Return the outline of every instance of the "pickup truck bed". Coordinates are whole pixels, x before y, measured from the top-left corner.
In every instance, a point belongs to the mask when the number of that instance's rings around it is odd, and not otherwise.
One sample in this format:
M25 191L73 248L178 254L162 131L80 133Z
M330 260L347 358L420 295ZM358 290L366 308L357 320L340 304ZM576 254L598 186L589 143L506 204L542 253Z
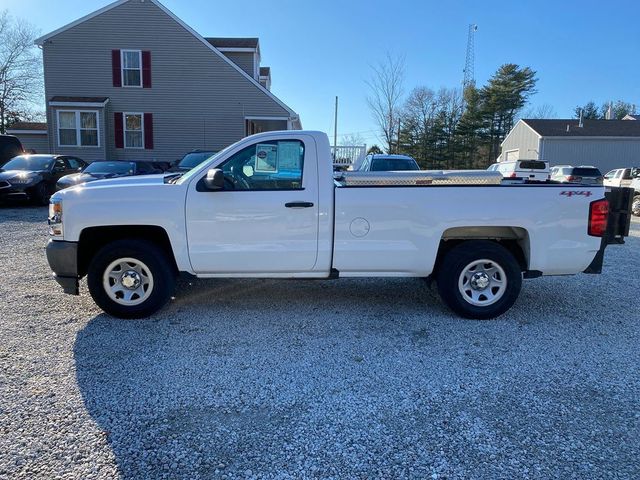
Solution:
M600 272L604 247L615 237L618 242L628 233L630 199L622 199L623 189L606 199L604 187L561 184L501 184L501 176L494 172L433 172L347 173L334 178L328 140L321 132L289 131L265 133L249 137L227 148L184 175L136 177L101 181L59 192L51 199L50 216L52 239L46 251L53 271L67 292L77 293L78 279L88 274L89 289L95 301L107 312L120 317L145 317L164 305L172 293L175 274L180 273L201 277L327 278L369 276L433 277L445 302L460 315L473 318L491 318L506 312L517 298L522 278Z

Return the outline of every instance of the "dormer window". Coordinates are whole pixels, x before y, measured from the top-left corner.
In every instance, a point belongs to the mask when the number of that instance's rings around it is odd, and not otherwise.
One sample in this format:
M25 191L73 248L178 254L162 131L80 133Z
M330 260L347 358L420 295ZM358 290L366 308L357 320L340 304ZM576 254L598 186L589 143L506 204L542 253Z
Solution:
M142 52L139 50L121 50L122 80L122 85L125 87L142 87Z

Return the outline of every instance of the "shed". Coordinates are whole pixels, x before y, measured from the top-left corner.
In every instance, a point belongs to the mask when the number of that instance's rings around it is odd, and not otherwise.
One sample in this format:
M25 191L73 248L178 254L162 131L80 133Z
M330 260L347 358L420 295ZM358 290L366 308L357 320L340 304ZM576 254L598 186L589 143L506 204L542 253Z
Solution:
M624 120L585 120L581 122L577 119L522 119L513 128L502 143L502 152L498 161L521 159L538 159L547 161L552 165L592 165L598 168L604 173L616 168L640 166L640 122Z

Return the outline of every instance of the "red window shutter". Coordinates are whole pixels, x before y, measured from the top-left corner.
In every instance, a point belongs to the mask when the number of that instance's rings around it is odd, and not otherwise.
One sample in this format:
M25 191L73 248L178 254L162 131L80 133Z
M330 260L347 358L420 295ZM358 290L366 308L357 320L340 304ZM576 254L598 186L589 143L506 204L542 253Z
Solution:
M145 149L154 149L153 132L153 117L151 113L144 113L144 143Z
M142 80L143 88L151 88L151 51L142 51Z
M121 55L120 50L112 50L112 69L113 87L122 87L121 66Z
M115 148L124 148L124 140L123 117L123 112L114 112L114 126Z

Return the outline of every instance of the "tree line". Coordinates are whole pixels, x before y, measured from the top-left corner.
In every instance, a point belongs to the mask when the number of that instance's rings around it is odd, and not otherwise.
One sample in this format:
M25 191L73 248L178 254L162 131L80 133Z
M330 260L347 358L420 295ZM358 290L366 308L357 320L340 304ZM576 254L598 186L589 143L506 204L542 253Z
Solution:
M483 86L469 85L463 88L442 88L435 90L427 86L414 87L405 97L403 88L404 74L404 60L387 55L384 61L372 68L372 78L368 83L370 94L367 100L381 134L385 152L406 154L415 158L423 169L442 169L485 168L496 160L501 150L501 143L519 118L551 118L555 116L552 106L547 105L525 109L531 96L535 94L537 81L536 72L529 67L509 63L500 66ZM635 111L635 105L620 100L598 107L593 101L575 108L576 118L590 119L621 118ZM383 151L379 147L374 146L372 151Z

